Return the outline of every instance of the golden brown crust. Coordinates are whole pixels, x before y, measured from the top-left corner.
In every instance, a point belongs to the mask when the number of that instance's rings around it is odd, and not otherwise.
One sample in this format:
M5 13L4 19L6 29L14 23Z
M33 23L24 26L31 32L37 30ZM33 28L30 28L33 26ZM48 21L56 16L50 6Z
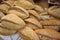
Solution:
M51 38L58 39L60 40L60 33L52 29L39 29L34 31L37 32L35 33L46 36Z
M45 10L41 7L43 6L35 5L34 6L35 8L34 9L39 12L44 12Z
M1 5L0 3L0 8L1 10L5 10L7 12L10 7L11 7L10 4L9 4L5 2L4 1Z
M26 23L27 25L25 26L29 27L34 30L39 29L41 29L35 25L31 23Z
M40 15L41 19L45 20L49 19L49 15L48 15L47 11L40 13Z
M3 17L2 17L1 21L2 20L1 22L3 26L4 27L11 30L17 30L24 27L26 25L24 21L20 18L14 14L9 14L7 15Z
M53 6L49 8L48 11L49 14L57 18L60 18L60 6Z
M45 11L41 13L40 14L41 19L46 20L52 20L57 18L51 17L53 16L49 15L47 11Z
M8 30L4 28L1 27L3 26L0 22L0 34L3 35L7 36L8 35L12 35L17 31Z
M35 0L26 0L28 1L34 4L35 4L34 1Z
M28 10L29 14L33 15L35 17L39 20L40 18L39 14L35 11L33 10Z
M20 6L26 9L33 9L34 8L34 4L30 2L27 0L19 0L15 2L15 5Z
M6 3L10 4L10 6L14 6L14 2L17 0L8 0L3 2Z
M34 18L27 18L29 19L25 19L25 21L33 24L40 28L42 28L41 23L40 25L39 21Z
M51 28L49 29L55 29L53 30L59 31L60 29L59 27L60 27L60 26L44 26L43 27L44 29L48 28L47 29Z
M1 19L4 15L5 16L3 12L0 11L0 21L1 23Z
M46 26L60 26L60 20L45 20L41 22L41 25Z
M10 5L7 1L3 1L5 2L2 2L2 4L6 4L7 6L11 7L11 3Z
M3 12L0 12L0 17L1 19L4 15L5 16Z
M21 37L25 40L39 40L39 38L37 34L30 28L29 27L25 27L25 28L21 30L18 32Z
M23 8L18 6L13 6L15 7L10 8L8 12L10 14L15 14L23 19L27 18L28 16L29 18L29 14L28 11Z

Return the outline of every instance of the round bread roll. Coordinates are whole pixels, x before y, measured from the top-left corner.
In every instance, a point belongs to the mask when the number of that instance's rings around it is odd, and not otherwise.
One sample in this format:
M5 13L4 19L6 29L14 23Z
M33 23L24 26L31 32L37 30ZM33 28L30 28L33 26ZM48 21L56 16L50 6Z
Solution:
M39 38L37 34L30 28L28 27L23 28L25 29L19 30L18 34L24 39L22 40L39 40Z
M22 28L26 25L24 21L20 18L14 14L9 14L7 15L3 17L2 17L1 21L2 20L1 22L4 28L12 30L17 30Z
M10 8L8 12L10 14L15 14L23 19L28 18L26 17L30 17L29 16L28 10L27 12L24 8L17 6L13 6L15 7Z
M29 14L34 16L35 17L39 20L40 20L40 16L39 15L36 11L32 10L28 10Z
M37 29L39 30L35 30L35 31L37 34L43 36L39 39L43 40L47 39L45 40L51 40L49 39L54 40L60 40L60 33L52 29ZM44 39L44 37L45 37L45 38Z
M58 18L60 18L60 6L53 6L48 9L48 13L52 16Z
M20 6L26 9L33 9L34 8L34 4L30 2L27 0L19 0L15 2L15 5Z
M2 27L3 26L0 22L0 34L6 36L8 36L9 34L9 36L14 34L16 31L9 30Z
M27 22L27 26L32 28L33 29L42 28L42 27L38 20L34 18L29 18L24 20Z
M4 1L1 5L0 3L0 9L4 10L6 13L11 6L9 5L11 4L9 4L5 2Z

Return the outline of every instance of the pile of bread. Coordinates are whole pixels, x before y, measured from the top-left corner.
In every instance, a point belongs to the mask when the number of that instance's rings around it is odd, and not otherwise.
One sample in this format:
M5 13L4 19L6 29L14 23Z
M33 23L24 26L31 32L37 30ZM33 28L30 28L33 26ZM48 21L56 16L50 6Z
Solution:
M19 37L22 37L23 40L60 40L60 31L59 33L60 27L60 6L53 6L49 8L47 9L49 10L46 10L41 6L38 5L33 2L33 0L7 0L9 1L5 1L0 4L0 34L2 35L9 36L14 34L17 33L21 36Z

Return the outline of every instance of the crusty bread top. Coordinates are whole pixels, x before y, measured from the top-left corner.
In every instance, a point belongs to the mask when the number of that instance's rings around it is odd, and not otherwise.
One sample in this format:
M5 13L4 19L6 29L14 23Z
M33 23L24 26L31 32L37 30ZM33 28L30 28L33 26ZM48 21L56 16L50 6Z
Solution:
M25 27L25 28L21 30L18 32L21 37L24 38L26 39L24 40L39 40L39 38L37 34L29 27Z
M12 14L11 13L14 14L15 14L23 19L27 18L28 16L29 18L29 14L28 11L23 8L18 6L14 6L14 7L9 8L8 14ZM14 13L12 13L12 12L13 12Z
M34 31L38 34L39 34L49 37L56 39L60 39L60 33L52 29L39 29Z
M38 20L34 18L27 18L29 19L25 19L25 21L33 24L40 28L42 28L42 27Z
M19 25L21 24L25 25L25 22L20 18L14 14L9 14L7 15L1 18L3 19L0 20L4 21L7 20L5 21L10 21Z
M9 35L13 35L16 31L6 29L1 26L3 26L0 22L0 34L7 36Z
M55 18L60 18L60 6L53 6L48 9L48 13L52 16L57 17Z
M46 26L60 26L60 20L45 20L41 22L41 25Z
M38 13L36 11L32 10L28 10L29 14L30 14L34 16L38 19L40 19L40 17Z

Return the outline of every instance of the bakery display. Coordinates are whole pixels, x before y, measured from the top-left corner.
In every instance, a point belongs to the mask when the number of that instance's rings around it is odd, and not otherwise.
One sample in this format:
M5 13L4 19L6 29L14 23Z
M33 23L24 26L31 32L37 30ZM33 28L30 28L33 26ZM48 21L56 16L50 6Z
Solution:
M3 1L0 5L0 34L5 36L9 36L17 34L18 34L20 39L20 37L24 40L60 40L60 6L54 6L47 8L43 8L43 6L42 5L38 5L38 3L36 2L33 1L35 0L5 0L7 1ZM41 1L45 1L47 0L43 0ZM54 2L54 0L51 1ZM36 0L38 1L40 0Z

